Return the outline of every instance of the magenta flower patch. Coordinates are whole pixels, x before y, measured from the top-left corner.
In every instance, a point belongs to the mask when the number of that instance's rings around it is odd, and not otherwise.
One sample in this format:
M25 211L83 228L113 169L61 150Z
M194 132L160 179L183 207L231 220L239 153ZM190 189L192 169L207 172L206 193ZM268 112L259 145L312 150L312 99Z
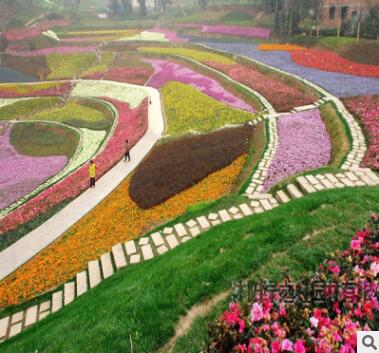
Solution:
M5 129L0 137L0 163L2 171L0 174L0 209L4 208L33 191L39 185L64 168L68 161L67 156L36 157L20 155L10 143L10 135L11 127L4 124L0 125L0 129Z
M329 163L331 155L331 145L327 131L319 113L317 109L304 112L282 116L278 121L278 130L279 142L278 149L270 166L267 177L264 184L264 191L268 191L273 186L286 178L295 174L327 165Z
M208 26L202 26L202 32L209 33L225 34L226 35L239 36L255 38L262 38L267 39L270 37L271 29L267 28L259 27L245 27L241 26L221 25L212 25Z
M147 85L156 88L160 88L168 82L171 81L175 81L187 84L199 90L205 94L223 103L231 106L235 108L245 110L251 112L255 112L254 108L224 89L217 81L194 71L182 65L162 60L146 60L145 61L151 64L155 70L155 74L150 79Z

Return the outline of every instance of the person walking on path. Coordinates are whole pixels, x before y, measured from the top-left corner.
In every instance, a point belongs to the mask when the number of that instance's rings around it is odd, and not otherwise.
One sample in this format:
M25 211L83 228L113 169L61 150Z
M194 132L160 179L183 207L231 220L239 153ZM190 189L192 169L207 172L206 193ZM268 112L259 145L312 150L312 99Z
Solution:
M127 139L126 138L125 145L126 143L125 156L124 161L125 163L128 159L129 163L131 160L130 156L130 152L129 143Z
M93 188L95 187L96 179L96 165L92 159L90 162L89 170L90 182L90 187Z

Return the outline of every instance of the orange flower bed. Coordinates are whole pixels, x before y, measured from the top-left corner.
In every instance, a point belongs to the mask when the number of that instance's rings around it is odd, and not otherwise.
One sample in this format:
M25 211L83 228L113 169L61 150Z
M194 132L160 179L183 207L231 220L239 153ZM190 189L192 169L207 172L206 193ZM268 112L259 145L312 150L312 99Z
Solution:
M288 44L260 44L258 47L259 50L264 51L302 51L308 49L306 48L301 46Z
M71 279L79 272L86 268L88 262L111 250L112 246L120 242L124 242L137 237L160 224L184 213L189 206L201 202L215 200L230 193L245 162L246 154L235 160L232 164L212 174L194 186L173 197L162 204L147 210L140 209L129 196L129 188L130 178L126 179L115 191L59 239L17 270L0 283L0 308L21 303L49 290Z

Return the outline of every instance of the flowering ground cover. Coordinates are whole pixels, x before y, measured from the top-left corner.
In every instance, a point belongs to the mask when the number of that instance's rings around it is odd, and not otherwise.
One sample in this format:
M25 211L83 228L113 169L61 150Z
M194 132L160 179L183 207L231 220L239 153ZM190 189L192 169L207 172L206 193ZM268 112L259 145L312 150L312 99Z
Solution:
M300 46L291 44L267 44L261 43L263 44L259 44L258 49L262 51L290 51L288 52L297 51L303 51L308 49L305 47Z
M144 85L149 78L153 72L153 70L146 67L111 67L104 72L100 72L89 74L84 74L84 77L88 79L94 79L98 80L101 79L113 81L129 83L139 85Z
M147 210L142 210L134 203L129 194L129 177L121 185L93 210L83 218L58 240L16 271L10 276L0 283L0 308L25 301L68 280L85 267L89 261L110 250L113 245L136 237L157 225L184 213L190 205L217 199L230 192L245 161L245 156L241 156L229 166L212 174L202 181L168 200L160 205Z
M297 64L326 71L337 72L359 76L379 78L379 66L374 65L360 64L346 59L342 57L337 53L331 51L316 49L310 49L303 51L297 51L292 53L291 56L292 60Z
M142 41L163 42L169 42L169 38L166 38L165 33L149 31L143 31L139 33L132 36L128 36L124 38L119 39L119 41Z
M7 41L15 41L39 36L42 32L54 27L64 27L69 25L70 21L59 19L55 20L48 20L39 22L38 24L32 27L26 28L19 28L13 29L6 31L2 34Z
M327 131L318 110L313 110L304 112L286 115L279 118L278 123L278 130L279 142L277 151L271 164L269 167L268 174L264 183L264 190L267 191L273 186L287 177L307 170L325 166L329 163L331 155L331 145Z
M379 96L377 95L364 97L348 98L344 100L347 108L359 118L368 137L368 147L362 166L374 169L375 170L379 170Z
M185 42L183 43L190 41L186 38L184 38L178 37L178 36L176 32L164 29L160 27L155 27L152 29L148 31L159 33L160 33L164 34L166 39L171 42Z
M30 84L19 83L15 84L4 84L0 85L0 98L13 98L26 97L57 96L61 96L68 95L72 88L71 83L67 81L63 82L56 81L54 82L50 82Z
M160 88L170 81L180 82L191 86L199 90L205 94L223 103L239 109L245 110L250 112L254 112L254 109L249 105L226 90L216 81L182 65L167 61L161 60L145 60L154 66L155 74L150 79L147 84L149 86Z
M267 39L270 37L271 29L267 28L257 27L245 27L241 26L223 25L203 25L202 28L202 32L209 33L216 33L225 35L240 36L254 38L262 38Z
M131 198L141 209L148 209L158 205L201 181L209 175L229 165L240 156L248 152L253 130L250 126L231 129L226 129L205 135L190 136L158 145L142 162L135 171L132 177L129 190Z
M255 45L240 43L227 43L203 42L214 49L219 49L253 58L263 63L293 74L295 74L316 84L338 97L347 97L361 95L370 95L379 93L379 79L364 77L360 77L339 73L328 72L306 67L299 65L292 61L291 57L291 53L279 51L259 51Z
M378 283L379 265L378 248L379 244L378 215L372 214L374 224L371 229L365 228L357 232L350 243L350 248L343 251L338 251L322 263L317 272L302 279L297 285L304 290L304 296L314 297L314 289L309 288L311 283L320 289L320 300L298 300L291 303L282 288L292 279L284 277L280 284L269 289L264 289L249 303L232 302L227 310L210 326L210 343L206 352L211 353L236 352L240 353L257 352L272 352L276 353L288 351L297 353L312 352L355 352L357 348L357 331L374 331L378 329L379 306L378 301L379 288Z
M53 54L61 55L64 54L69 54L90 53L94 52L97 47L95 46L87 46L85 47L81 46L60 46L48 48L44 48L33 50L25 50L15 45L11 45L6 48L6 53L15 56L30 57L43 56Z
M2 68L0 68L0 82L27 82L41 80L45 80L50 72L49 68L47 67L46 58L45 56L41 57L26 57L14 56L7 54L2 54L2 65L7 68L16 70L31 79L15 77L10 81L8 77L8 81L1 79L1 72Z
M69 175L61 181L55 184L15 210L11 213L3 218L0 227L0 234L10 231L44 213L66 200L77 197L80 193L88 188L88 169L86 165L79 167L93 155L88 156L86 152L91 150L90 146L85 146L85 155L86 159ZM120 160L124 153L124 149L125 139L128 139L130 144L133 145L143 136L147 128L147 110L148 108L146 100L140 107L131 110L126 102L122 102L106 98L109 101L116 107L119 112L119 119L112 136L103 150L93 159L97 165L97 177L100 177ZM96 133L103 133L103 138L105 137L103 132L93 132Z
M110 41L118 39L135 35L140 31L132 29L130 30L115 30L93 31L71 32L67 32L59 34L60 41L65 42L97 42Z
M2 166L3 172L0 177L0 208L1 210L35 189L39 185L52 176L60 171L68 163L68 158L64 155L59 156L39 157L20 155L10 142L11 126L6 126L4 132L4 122L0 126L3 130L0 136L0 143L2 147L0 151L0 162Z
M167 135L178 135L187 134L192 131L205 132L209 132L223 127L228 124L242 124L254 119L254 115L250 113L234 109L207 96L190 86L175 82L169 82L161 90L163 98L168 126L167 131Z

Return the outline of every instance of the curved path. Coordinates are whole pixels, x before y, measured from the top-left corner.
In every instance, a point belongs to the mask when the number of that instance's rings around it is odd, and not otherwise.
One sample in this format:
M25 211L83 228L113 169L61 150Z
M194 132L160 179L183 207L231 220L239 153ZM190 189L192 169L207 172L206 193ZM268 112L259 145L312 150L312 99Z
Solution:
M130 85L126 86L133 87L143 88L150 98L151 102L148 109L148 129L146 133L133 148L132 153L133 158L131 162L126 164L122 160L98 181L95 189L89 189L83 193L69 204L63 209L37 228L0 253L0 280L2 280L58 238L73 225L112 192L139 163L147 154L153 146L160 138L164 130L164 120L162 112L159 91L149 87L145 87Z

